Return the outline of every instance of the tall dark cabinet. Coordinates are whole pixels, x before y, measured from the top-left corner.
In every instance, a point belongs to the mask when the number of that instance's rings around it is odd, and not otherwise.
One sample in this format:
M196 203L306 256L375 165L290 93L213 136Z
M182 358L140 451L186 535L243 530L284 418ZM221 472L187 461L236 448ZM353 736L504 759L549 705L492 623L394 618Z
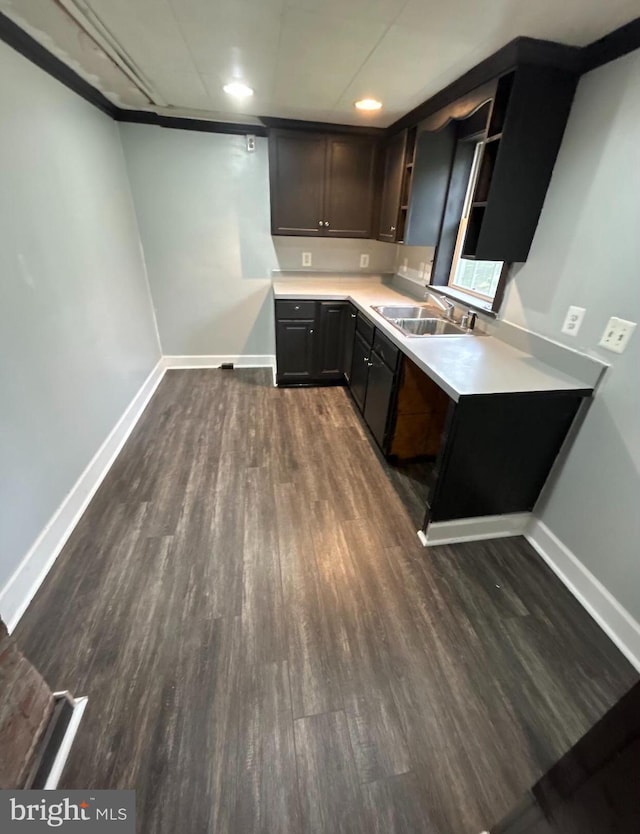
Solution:
M272 235L285 235L364 238L372 236L375 198L377 146L376 138L366 135L309 133L305 131L273 130L269 133L270 180Z
M403 131L390 139L385 147L383 182L380 204L378 239L387 242L395 242L399 239L398 232L399 216L405 163L407 132Z

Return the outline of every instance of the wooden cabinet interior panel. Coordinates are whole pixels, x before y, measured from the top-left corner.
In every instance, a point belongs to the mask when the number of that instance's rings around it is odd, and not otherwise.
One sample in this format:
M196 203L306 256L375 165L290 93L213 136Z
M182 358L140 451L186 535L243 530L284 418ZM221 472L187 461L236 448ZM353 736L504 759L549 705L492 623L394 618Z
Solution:
M405 357L402 366L396 404L396 420L393 438L390 445L390 454L400 459L409 459L425 456L436 456L440 448L442 436L450 402L449 397L417 366Z
M23 788L31 767L38 743L53 711L54 701L51 690L41 675L23 655L8 632L4 623L0 619L0 748L2 752L0 759L0 790Z

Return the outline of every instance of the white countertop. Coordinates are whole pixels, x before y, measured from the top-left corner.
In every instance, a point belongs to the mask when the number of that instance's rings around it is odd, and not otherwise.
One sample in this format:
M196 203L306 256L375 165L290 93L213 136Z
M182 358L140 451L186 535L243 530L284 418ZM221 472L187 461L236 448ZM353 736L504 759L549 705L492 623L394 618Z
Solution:
M274 294L276 299L301 299L306 297L322 300L349 300L360 310L396 345L455 401L466 395L552 391L592 391L590 386L493 337L485 335L465 335L426 337L406 337L371 308L383 304L417 304L416 299L401 293L384 284L377 278L349 278L317 277L289 279L284 277L275 279L273 283Z

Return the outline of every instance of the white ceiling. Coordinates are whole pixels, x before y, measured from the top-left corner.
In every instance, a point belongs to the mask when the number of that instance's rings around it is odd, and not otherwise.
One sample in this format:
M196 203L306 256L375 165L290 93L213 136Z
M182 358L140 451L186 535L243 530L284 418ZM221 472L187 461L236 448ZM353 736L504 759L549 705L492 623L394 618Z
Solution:
M249 121L260 115L351 124L388 125L517 36L524 35L583 46L640 15L640 0L374 0L0 0L1 9L121 106L226 120ZM256 89L252 99L236 104L221 90L224 83L238 76ZM382 99L385 108L378 114L364 115L355 112L352 102L367 95Z

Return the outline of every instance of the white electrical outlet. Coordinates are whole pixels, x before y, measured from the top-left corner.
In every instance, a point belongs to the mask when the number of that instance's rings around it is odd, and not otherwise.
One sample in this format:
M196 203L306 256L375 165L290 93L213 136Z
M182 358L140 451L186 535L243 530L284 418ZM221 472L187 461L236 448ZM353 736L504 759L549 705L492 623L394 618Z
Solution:
M633 332L637 324L617 317L611 317L608 322L599 344L602 347L613 352L619 353L623 353Z
M360 268L367 268L369 265L369 254L367 253L362 253L360 256Z
M585 308L574 306L570 306L567 313L562 327L561 332L568 335L576 336L580 328L586 311Z
M302 255L302 266L305 267L310 267L312 264L312 253L310 252L303 252Z

